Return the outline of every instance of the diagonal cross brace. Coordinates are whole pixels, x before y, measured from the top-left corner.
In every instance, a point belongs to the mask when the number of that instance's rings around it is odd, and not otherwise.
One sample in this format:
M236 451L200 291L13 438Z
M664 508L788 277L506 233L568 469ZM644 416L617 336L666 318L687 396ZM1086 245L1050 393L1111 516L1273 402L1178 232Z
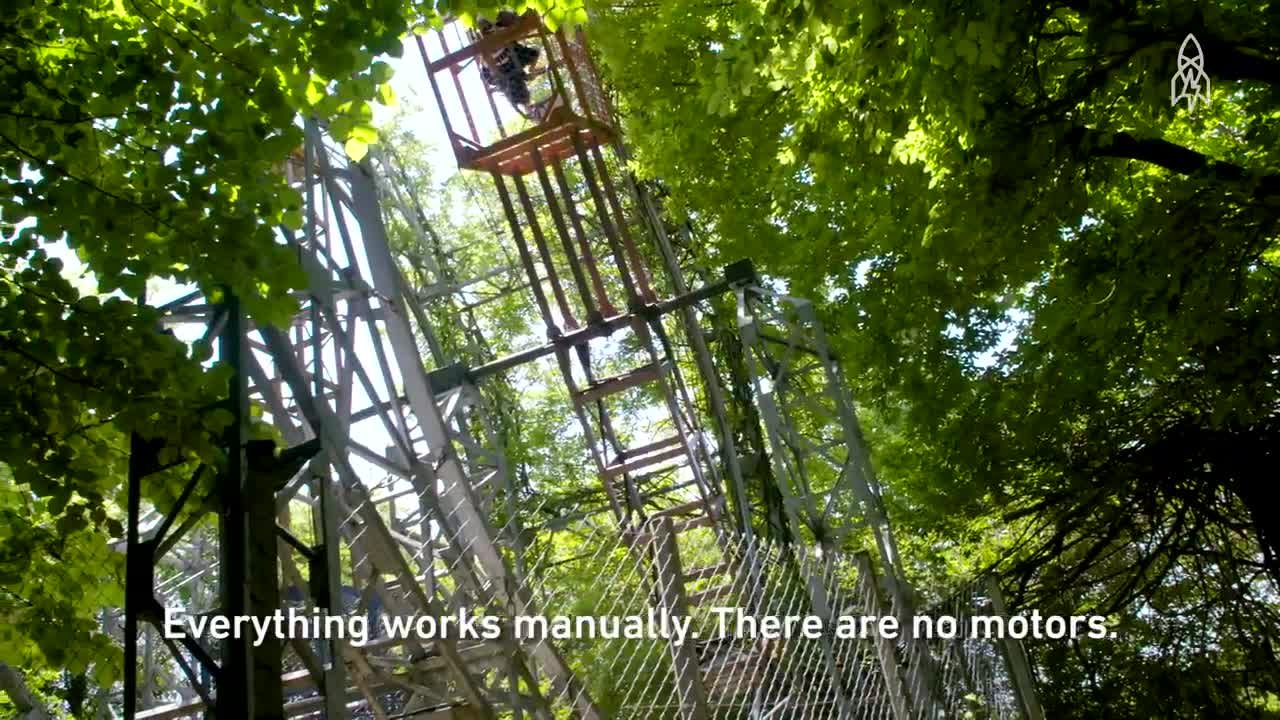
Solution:
M470 484L461 463L452 450L447 428L430 386L404 306L404 283L390 251L378 204L376 188L365 166L353 165L341 173L349 182L353 212L358 221L372 286L385 303L382 318L395 361L400 371L409 407L414 412L431 455L425 462L410 457L410 462L422 464L421 473L414 472L416 486L432 481L437 488L417 487L419 493L434 489L442 516L455 519L456 526L466 535L461 545L493 581L494 590L519 614L533 614L533 594L514 581L503 557L499 554L486 519L477 509L469 492ZM573 699L575 712L585 720L599 720L602 715L556 649L546 642L539 642L530 649L530 653L555 686Z
M296 363L288 338L279 329L267 327L261 330L283 378L289 386L295 401L321 441L332 465L338 470L345 502L354 512L365 528L358 540L372 562L380 571L395 575L409 602L419 614L440 617L445 612L421 587L387 527L369 497L344 452L345 438L337 433L338 420L324 404L315 402L301 370ZM493 711L458 651L454 642L446 638L437 638L432 643L459 684L466 699L487 717L493 717Z

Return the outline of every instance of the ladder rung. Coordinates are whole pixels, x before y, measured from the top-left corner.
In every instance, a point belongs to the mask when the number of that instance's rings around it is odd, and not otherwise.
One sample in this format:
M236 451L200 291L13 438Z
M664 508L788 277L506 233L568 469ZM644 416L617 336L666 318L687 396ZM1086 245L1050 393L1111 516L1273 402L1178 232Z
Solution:
M680 437L674 435L641 446L625 449L622 454L627 457L635 457L653 452L653 451L680 444Z
M646 501L688 488L697 484L697 480L692 479L666 486L641 494L641 500ZM642 486L649 480L679 469L686 464L683 463L669 465L654 472L638 475L633 479L637 487Z
M704 682L708 692L722 697L740 695L751 691L760 684L768 667L767 662L763 662L758 656L729 659L721 664L703 668Z
M752 653L747 654L741 653L736 653L732 656L724 657L714 657L704 660L703 670L707 672L721 672L731 668L735 669L741 665L756 666L760 665L760 659L759 655Z
M708 502L698 499L652 513L654 517L674 517L686 515L692 512L698 511L704 516L714 520L719 518L724 508L724 496L717 496Z
M669 460L686 454L686 450L678 437L673 437L638 450L627 452L630 457L614 463L606 467L603 474L606 479L613 478L624 473L630 473L636 470ZM632 452L639 453L632 456Z
M692 569L685 574L685 582L710 578L726 573L731 569L729 563L723 562L715 565Z
M673 524L673 533L677 535L684 532L701 527L709 527L713 525L713 517L704 514L685 521ZM653 533L646 530L623 530L623 540L631 545L648 543L655 537Z
M674 517L684 515L696 511L706 511L708 505L700 498L688 502L658 511L651 514L655 517Z
M619 393L636 386L657 380L661 375L660 366L650 363L622 374L600 380L577 392L575 396L575 401L580 404L586 404L606 396Z
M690 605L698 606L706 602L718 600L732 593L734 589L733 583L717 586L688 595L688 601Z
M674 524L674 532L678 534L701 527L708 527L712 526L714 521L711 515L705 514L682 522Z

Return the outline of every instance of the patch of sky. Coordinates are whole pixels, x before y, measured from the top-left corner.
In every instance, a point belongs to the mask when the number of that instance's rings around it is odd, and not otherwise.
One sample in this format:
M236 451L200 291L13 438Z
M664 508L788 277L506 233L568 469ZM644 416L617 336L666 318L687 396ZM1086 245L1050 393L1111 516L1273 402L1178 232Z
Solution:
M996 326L997 340L993 346L973 357L973 365L980 370L985 370L997 366L1003 354L1016 350L1016 338L1022 328L1030 318L1029 314L1017 308L1011 308Z

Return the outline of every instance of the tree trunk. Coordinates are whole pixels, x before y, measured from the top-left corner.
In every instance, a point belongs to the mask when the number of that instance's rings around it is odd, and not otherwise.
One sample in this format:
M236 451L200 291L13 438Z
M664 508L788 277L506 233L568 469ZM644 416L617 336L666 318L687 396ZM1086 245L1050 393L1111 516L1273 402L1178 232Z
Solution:
M1234 461L1229 469L1232 481L1231 489L1247 508L1264 564L1273 582L1280 587L1280 513L1276 513L1274 477L1263 468L1273 468L1280 435L1270 422L1260 428L1251 428L1253 435L1233 438L1238 446L1223 454L1230 461Z
M66 695L67 712L74 718L80 718L84 716L88 699L89 679L86 673L65 674L67 690Z

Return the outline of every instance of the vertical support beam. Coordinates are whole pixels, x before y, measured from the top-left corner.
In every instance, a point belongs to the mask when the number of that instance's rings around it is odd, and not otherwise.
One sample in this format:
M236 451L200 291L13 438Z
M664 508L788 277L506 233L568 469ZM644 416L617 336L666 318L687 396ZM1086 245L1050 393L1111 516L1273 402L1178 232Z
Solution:
M1028 720L1045 720L1044 711L1039 703L1030 669L1030 662L1020 641L1006 636L1001 641L1004 646L1004 654L1024 716ZM988 575L986 583L990 593L993 612L1007 623L1009 615L1000 586L995 577Z
M674 381L674 370L669 367L661 372L659 384L662 397L672 421L674 434L679 440L689 464L689 471L697 485L700 497L711 513L711 501L717 490L702 471L709 469L710 463L706 468L700 463L701 455L695 445L698 441L691 431L681 419L681 408L673 387ZM664 368L664 356L657 351L650 329L644 320L637 318L631 323L634 334L648 354L650 363L655 367ZM675 357L673 353L669 357L671 367L675 364ZM655 319L654 325L660 327Z
M738 531L749 544L754 536L744 480L733 431L728 419L727 404L719 375L701 327L694 306L683 306L680 311L685 334L692 347L720 442L722 461L727 466L732 498L737 513ZM658 247L659 253L677 296L687 294L688 288L683 273L665 229L659 208L651 196L630 174L626 173L627 186L640 208ZM629 157L624 145L619 141L613 149L624 167Z
M142 661L142 667L144 678L141 696L139 702L143 709L147 709L154 704L153 700L155 687L155 652L156 638L150 628L143 628L144 651Z
M812 303L806 301L796 307L799 320L811 329L815 353L821 358L827 383L828 396L837 408L850 458L849 466L853 490L863 505L879 546L886 574L898 595L906 595L897 544L878 490L879 484L862 436L860 425L840 368L831 356L823 328Z
M683 584L684 579L673 522L670 517L663 516L651 523L654 537L653 552L660 607L671 617L688 616L688 606ZM693 648L686 644L677 644L673 639L669 644L679 699L681 717L685 720L708 720L710 716L707 694L702 679L697 656Z
M822 579L830 573L824 572L821 576L814 573L807 558L796 558L796 565L803 575L811 612L822 620L822 628L834 628L833 617L826 586ZM823 632L819 640L823 660L832 689L836 697L839 720L849 720L856 715L851 704L849 694L840 672L837 662L831 635L827 632ZM829 565L833 556L825 552L822 557L824 564ZM787 552L792 552L788 547Z
M523 702L520 695L520 677L517 665L519 657L519 647L513 638L506 641L509 656L506 660L505 677L508 687L508 701L512 720L523 720Z
M762 368L758 355L762 354L759 322L751 305L753 300L750 296L753 288L740 286L736 288L737 298L737 323L744 356L743 360L751 380L769 448L768 456L773 467L776 486L783 496L783 506L787 526L792 537L799 537L803 526L795 510L795 494L791 479L793 474L788 464L788 456L783 449L787 447L783 433L782 417L776 401L772 375L768 368Z
M341 565L339 519L336 485L322 444L327 441L317 433L323 448L310 462L311 489L319 498L312 511L313 530L320 543L310 561L327 568L323 578L311 578L312 601L328 615L342 615L341 600ZM328 638L320 641L324 699L323 714L324 720L343 720L346 715L346 677L341 638ZM313 363L312 391L317 399L324 396L324 357L322 337L324 325L317 297L312 294L309 311ZM313 252L319 252L316 229L315 186L311 173L320 144L316 142L318 135L313 121L308 121L308 141L304 146L307 168L306 196L308 223L307 239ZM323 597L317 597L318 579L325 582ZM425 63L428 57L420 35L418 41ZM351 547L352 560L359 557L359 548ZM330 226L326 219L324 234L327 243ZM450 142L456 145L456 137L449 128ZM439 98L439 92L432 75L432 86ZM344 400L349 403L352 394L348 389ZM323 196L327 210L329 195Z
M524 212L540 258L546 270L548 281L567 328L575 329L579 326L568 303L551 254L529 194L522 177L516 176L513 180L521 206ZM530 278L532 283L536 278Z
M275 497L277 483L282 486L287 480L276 473L256 472L253 460L259 459L255 454L247 465L249 472L245 496L248 545L246 549L246 587L249 598L248 614L257 617L270 616L281 607ZM283 666L283 640L269 633L260 644L251 648L251 682L255 720L283 720L284 693L281 678ZM262 460L270 463L274 440L266 446L253 445L268 453Z
M599 268L579 215L573 193L563 169L559 161L552 160L551 167L565 205L565 209L579 245L581 262L585 264L598 298L598 306L604 316L613 316L619 314L609 298L600 273Z
M247 436L248 413L247 379L244 366L243 318L238 299L228 291L225 303L225 324L220 339L220 360L232 370L228 391L229 409L234 419L226 434L228 463L218 478L219 516L219 576L220 610L223 615L234 617L248 614L247 579L248 530L244 501L248 470L244 446ZM216 715L221 718L256 718L259 712L271 713L268 707L256 707L253 684L250 677L251 667L249 640L232 636L223 640L216 689Z
M139 532L141 493L141 482L146 473L142 465L145 449L140 437L135 433L130 438L131 444L128 471L127 506L125 624L124 633L124 674L123 683L125 720L133 720L137 710L137 682L138 678L137 657L137 635L139 614L143 610L139 602L143 591L150 595L153 591L150 567L152 560L150 556L144 557L140 554ZM146 563L146 572L140 572L142 563Z
M530 282L530 287L545 325L551 333L557 327L551 313L550 306L542 288L542 282L522 232L521 227L503 177L495 172L493 177L503 209L515 240L522 265Z
M907 695L899 669L898 659L893 641L877 632L874 639L877 656L893 714L894 720L910 720ZM885 613L879 594L872 564L866 552L859 552L854 557L858 573L857 584L864 598L863 610L866 614L876 617L883 617Z
M616 482L605 473L606 461L603 454L605 438L597 438L595 430L586 413L582 403L572 402L575 414L584 433L584 439L594 462L597 474L603 483L607 498L616 518L622 526L626 526L630 524L633 513L639 510L639 500L631 490L633 486L628 482L626 497L618 498ZM571 359L567 349L557 348L555 355L570 397L578 395L578 389L573 376Z
M388 299L383 318L388 341L400 370L409 404L417 419L432 456L421 460L409 459L415 468L413 482L419 494L438 491L440 512L445 517L454 517L458 527L467 526L475 535L467 551L496 582L496 587L503 590L509 573L504 559L493 544L487 520L474 506L468 492L470 483L448 441L448 432L428 381L407 316L403 314L397 268L389 247L377 204L376 191L364 165L352 164L349 173L352 198L369 264L371 285ZM547 643L538 643L530 652L544 672L551 676L553 686L568 692L574 703L574 712L584 720L599 720L600 714L589 696L555 649ZM485 717L494 717L493 710L466 669L453 646L437 641L437 649L458 676L471 703L480 708ZM524 588L509 599L519 614L531 615L532 594ZM414 584L411 589L423 607L432 608L436 605ZM397 572L412 578L404 559L396 554ZM354 472L347 464L339 469L354 479ZM388 532L381 540L393 545ZM505 204L510 213L512 203L507 195ZM324 408L311 409L312 416ZM361 508L365 512L376 515L376 511ZM423 487L425 479L432 487Z
M341 606L341 565L339 522L338 489L325 454L321 452L311 463L315 473L313 486L319 495L318 521L322 545L316 549L316 554L323 558L323 563L329 570L324 578L327 582L325 602L323 606L324 615L342 615L344 610ZM325 707L325 720L343 720L346 716L346 669L343 661L342 640L338 638L329 638L323 641L323 655ZM352 558L357 556L358 550L352 547Z
M562 245L577 289L587 315L586 320L588 324L598 323L603 319L593 299L582 267L582 263L578 261L567 226L561 212L542 157L535 147L531 152L542 193Z
M595 163L609 207L613 212L615 220L625 252L630 261L643 300L650 303L657 301L648 277L647 264L641 256L629 228L629 223L610 175L608 167L597 144L592 144L589 149L590 154Z
M471 139L477 143L480 139L480 134L469 107L459 76L461 68L455 65L450 67L449 71L469 128L471 132ZM444 57L448 55L450 51L445 39L445 29L440 29L437 34ZM423 47L424 62L430 76L435 76L430 70L430 63L426 56L425 45ZM419 43L422 43L421 36L419 36ZM442 111L445 106L441 105Z
M585 146L579 134L575 132L572 136L573 143L584 179L596 209L596 215L600 222L626 294L629 308L633 308L642 301L621 246L617 231L610 217L607 203L598 184Z
M394 610L402 612L407 608L439 617L444 611L423 589L416 579L407 559L399 552L395 542L377 510L369 501L367 491L348 459L338 448L342 448L345 435L331 409L325 404L314 399L297 364L290 359L288 340L284 333L272 327L263 327L261 331L271 353L276 356L282 377L288 383L300 410L322 441L330 461L340 475L350 517L358 520L365 528L360 537L367 551L376 556L380 571L394 575L404 595L404 603ZM481 710L485 718L493 718L492 710L451 639L442 636L434 638L431 644L452 674L466 700Z
M443 122L456 160L460 165L463 161L463 155L457 133L453 129L438 82L430 69L431 61L424 41L421 35L415 35L415 39L419 49L430 85L440 111ZM459 100L465 104L465 95Z

